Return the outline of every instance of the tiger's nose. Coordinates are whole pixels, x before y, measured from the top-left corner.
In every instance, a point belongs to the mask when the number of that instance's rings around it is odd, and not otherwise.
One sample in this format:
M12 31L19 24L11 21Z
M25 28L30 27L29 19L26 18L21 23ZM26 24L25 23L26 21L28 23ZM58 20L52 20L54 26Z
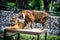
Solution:
M24 18L22 14L21 13L20 18Z

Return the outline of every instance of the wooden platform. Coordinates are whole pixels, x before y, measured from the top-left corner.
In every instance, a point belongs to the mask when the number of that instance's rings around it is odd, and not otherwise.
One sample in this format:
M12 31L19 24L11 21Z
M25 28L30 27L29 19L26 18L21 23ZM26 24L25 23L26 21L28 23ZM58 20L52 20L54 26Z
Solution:
M45 40L46 40L47 34L47 30L46 29L42 30L36 28L30 29L20 29L16 28L18 29L12 28L6 28L4 31L4 40L6 40L6 33L8 32L13 33L17 33L18 35L18 40L20 40L20 36L19 38L20 33L29 34L37 35L37 40L39 40L39 35L43 33L45 33Z

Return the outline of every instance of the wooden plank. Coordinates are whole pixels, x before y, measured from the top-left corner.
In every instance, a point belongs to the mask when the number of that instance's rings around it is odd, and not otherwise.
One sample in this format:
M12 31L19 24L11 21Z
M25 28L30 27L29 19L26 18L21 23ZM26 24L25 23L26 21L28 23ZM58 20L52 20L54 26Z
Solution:
M40 34L47 31L46 29L42 30L36 28L30 29L15 29L11 28L11 29L8 28L4 30L8 31L6 32L10 32L15 33L13 32L17 33L21 33L32 34Z
M26 34L24 33L29 34L33 34L37 35L37 40L39 40L39 36L40 34L45 32L45 40L47 39L47 29L41 30L36 28L30 29L25 29L13 28L6 28L4 32L4 39L2 40L6 40L6 33L9 32L18 33L18 39L16 40L20 40L20 33L22 33Z

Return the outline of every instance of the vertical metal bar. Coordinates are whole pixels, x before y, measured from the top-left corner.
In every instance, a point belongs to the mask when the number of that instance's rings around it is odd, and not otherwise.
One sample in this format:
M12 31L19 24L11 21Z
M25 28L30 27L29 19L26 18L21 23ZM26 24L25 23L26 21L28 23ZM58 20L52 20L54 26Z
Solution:
M20 33L18 33L18 37L17 40L20 40Z
M4 30L4 36L3 40L6 40L6 30Z
M47 40L47 30L45 33L45 40Z
M51 16L50 18L50 32L51 30Z
M39 40L39 34L37 34L37 40Z

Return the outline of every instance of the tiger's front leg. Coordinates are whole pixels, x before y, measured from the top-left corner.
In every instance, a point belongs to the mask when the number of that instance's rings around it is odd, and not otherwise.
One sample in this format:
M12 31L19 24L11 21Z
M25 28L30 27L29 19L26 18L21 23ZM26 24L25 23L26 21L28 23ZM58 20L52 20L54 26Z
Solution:
M33 29L33 22L30 22L30 28Z
M28 29L28 26L26 20L24 23L24 29Z
M30 17L30 28L33 29L33 23L35 19L33 16L31 19Z

